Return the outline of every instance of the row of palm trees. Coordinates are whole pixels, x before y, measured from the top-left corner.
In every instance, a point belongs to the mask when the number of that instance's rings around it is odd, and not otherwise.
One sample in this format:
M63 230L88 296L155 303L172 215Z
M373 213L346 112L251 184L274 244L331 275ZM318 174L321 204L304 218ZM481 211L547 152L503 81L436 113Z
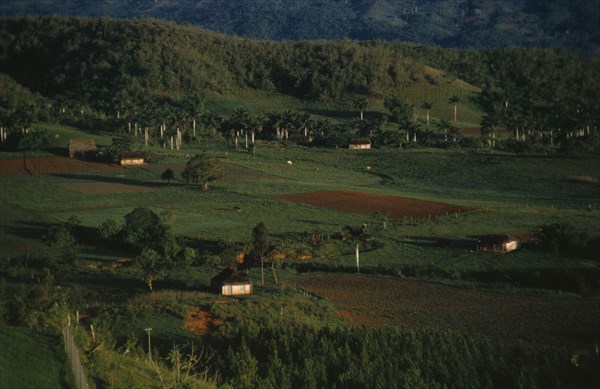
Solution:
M457 108L458 104L462 101L460 97L457 95L453 95L449 98L448 102L453 105L454 109L454 122L458 121L457 120ZM426 110L426 125L429 126L430 124L430 111L433 107L433 103L428 101L426 101L421 104L421 108Z
M354 136L373 138L381 144L397 145L404 142L415 143L430 140L434 133L428 129L421 129L416 121L409 126L390 129L385 119L357 119L343 123L335 123L325 119L313 119L309 113L289 110L258 115L253 114L247 109L242 107L237 109L227 118L216 117L209 114L186 115L181 119L173 119L173 116L168 116L162 120L154 120L154 125L160 129L160 137L168 148L170 138L176 139L170 143L176 148L181 144L184 132L186 140L197 139L201 132L196 133L196 128L211 129L224 135L236 149L255 143L255 137L259 136L263 139L275 139L281 141L291 139L296 141L311 142L316 140L323 145L342 145ZM444 135L444 141L457 142L460 130L447 119L441 119L436 126L437 132ZM131 121L135 121L129 114L120 119L128 121L127 130L134 136L143 134L148 142L148 126L141 130L148 122L141 122L148 116L140 115L138 121L131 126ZM156 131L150 131L151 136L158 135Z

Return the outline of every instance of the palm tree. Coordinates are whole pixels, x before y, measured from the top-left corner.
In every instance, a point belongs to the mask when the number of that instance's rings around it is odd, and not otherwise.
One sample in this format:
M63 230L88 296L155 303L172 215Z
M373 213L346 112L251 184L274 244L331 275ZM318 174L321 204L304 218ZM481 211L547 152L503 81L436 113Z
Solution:
M460 101L461 103L461 99L458 95L454 95L450 97L448 101L449 103L454 105L454 122L458 121L457 120L457 105Z
M445 119L441 119L438 124L437 127L440 132L443 132L444 136L445 134L445 139L443 140L447 141L447 138L448 132L451 126L449 120Z
M360 273L360 265L359 248L360 244L364 244L370 240L370 236L367 231L367 226L368 225L364 224L359 227L355 227L347 225L343 228L342 232L344 239L352 241L355 245L356 257L357 272Z
M353 109L359 110L360 114L360 120L364 120L364 112L367 108L368 107L368 103L367 99L363 96L358 96L352 100L351 104Z
M433 105L433 103L431 102L427 102L427 101L422 103L421 108L426 110L426 123L428 127L430 123L430 110L432 109Z

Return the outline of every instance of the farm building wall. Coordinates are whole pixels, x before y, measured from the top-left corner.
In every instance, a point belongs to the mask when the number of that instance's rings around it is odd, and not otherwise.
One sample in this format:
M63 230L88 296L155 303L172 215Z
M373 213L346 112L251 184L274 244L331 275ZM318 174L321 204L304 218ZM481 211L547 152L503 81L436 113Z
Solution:
M518 247L518 241L515 240L497 244L486 244L478 247L478 251L489 252L504 253L516 250Z
M120 162L121 165L143 165L144 163L144 159L142 158L138 158L134 159L122 159Z
M518 248L518 242L516 241L512 241L504 243L502 248L504 252L507 252L515 250Z
M371 148L371 145L369 144L350 144L349 147L350 150L354 150L369 149Z
M232 295L244 295L251 294L252 292L252 285L250 284L234 285L229 285L225 284L221 286L221 294L225 296Z

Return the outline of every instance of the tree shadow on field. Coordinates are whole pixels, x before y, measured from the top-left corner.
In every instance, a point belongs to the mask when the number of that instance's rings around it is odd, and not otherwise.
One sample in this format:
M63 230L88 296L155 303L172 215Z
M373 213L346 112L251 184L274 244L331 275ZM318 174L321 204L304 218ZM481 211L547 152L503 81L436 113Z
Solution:
M57 147L52 147L45 149L45 151L56 156L64 157L68 157L69 155L68 149L67 148Z
M360 111L356 110L342 110L322 109L318 109L309 108L302 110L308 113L314 115L338 119L360 119ZM372 120L381 119L383 115L381 112L368 111L364 111L364 118L368 120Z
M324 225L328 226L339 227L339 224L333 223L328 223L318 220L300 219L296 219L297 221L302 223L309 224L317 226L324 226Z
M44 222L21 221L17 221L12 225L6 226L6 230L8 234L25 238L43 239L45 234L47 233L52 226L56 225L56 223Z
M476 248L477 244L477 240L474 236L470 239L448 238L441 237L439 238L434 237L416 236L408 236L407 241L403 242L409 244L426 248L437 248L444 249L442 248L455 249L466 249L471 250Z
M74 174L52 174L52 176L70 180L74 183L79 181L84 182L101 183L118 184L148 188L177 187L187 186L183 183L171 182L169 185L165 182L157 182L121 177L98 175Z

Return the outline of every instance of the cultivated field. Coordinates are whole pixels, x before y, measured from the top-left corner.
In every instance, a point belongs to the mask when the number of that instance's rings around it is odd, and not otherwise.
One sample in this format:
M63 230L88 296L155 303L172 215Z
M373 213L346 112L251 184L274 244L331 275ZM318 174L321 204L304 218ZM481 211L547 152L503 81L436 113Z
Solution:
M307 193L278 196L279 198L287 200L300 202L320 207L333 209L344 212L356 213L366 215L372 215L379 213L386 215L391 219L414 218L421 218L442 216L467 212L471 210L470 208L450 205L444 203L414 199L396 196L367 193L343 191L324 191L326 192Z
M51 156L49 157L25 157L17 159L0 159L0 176L38 175L51 174L68 174L86 172L92 173L105 172L119 172L122 168L101 163L97 163L57 156Z
M560 297L546 297L518 295L458 288L434 283L377 276L342 274L318 274L293 281L295 285L320 295L332 301L346 321L353 326L370 326L377 327L395 325L414 330L440 330L449 329L466 334L482 336L506 342L524 341L539 345L570 346L585 349L595 341L600 317L600 307L596 300Z

